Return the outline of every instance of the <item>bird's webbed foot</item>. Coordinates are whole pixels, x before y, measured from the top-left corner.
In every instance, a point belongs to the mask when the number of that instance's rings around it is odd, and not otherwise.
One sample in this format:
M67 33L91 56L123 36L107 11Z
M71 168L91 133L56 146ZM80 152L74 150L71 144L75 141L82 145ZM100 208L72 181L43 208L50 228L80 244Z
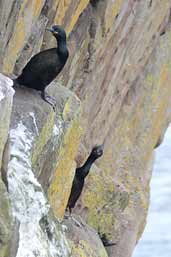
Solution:
M54 111L56 111L56 99L50 96L44 91L42 91L41 94L42 99L46 102L50 104L53 108Z

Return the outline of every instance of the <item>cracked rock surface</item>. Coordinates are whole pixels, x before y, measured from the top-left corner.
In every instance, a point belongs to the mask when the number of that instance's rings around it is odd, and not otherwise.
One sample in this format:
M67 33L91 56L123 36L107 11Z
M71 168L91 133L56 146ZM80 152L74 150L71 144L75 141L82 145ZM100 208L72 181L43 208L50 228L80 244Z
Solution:
M110 257L130 257L144 229L149 202L149 184L151 176L153 159L153 151L161 142L166 129L171 119L171 61L170 0L146 0L142 1L124 0L39 0L35 1L25 0L0 1L0 71L9 76L0 75L0 162L2 178L0 182L0 206L3 210L0 214L0 257L22 256L22 247L26 248L28 256L57 256L92 257L101 256L95 245ZM9 77L17 76L32 56L39 51L56 45L55 40L45 29L53 24L62 24L67 32L70 57L60 76L48 88L49 94L56 98L57 104L56 114L40 97L40 93L22 88L17 88L13 99L12 83ZM86 180L84 191L73 213L84 221L85 225L77 230L70 223L66 225L69 229L65 235L59 222L63 220L65 209L70 192L75 169L82 164L94 145L105 143L104 155L93 166ZM114 246L106 248L107 254L96 234L97 230L101 234L105 234L108 240L115 242ZM35 237L34 252L25 246L27 240ZM15 237L13 244L9 240ZM36 232L32 226L32 221L36 229ZM27 233L27 226L31 232ZM91 240L94 234L95 241Z

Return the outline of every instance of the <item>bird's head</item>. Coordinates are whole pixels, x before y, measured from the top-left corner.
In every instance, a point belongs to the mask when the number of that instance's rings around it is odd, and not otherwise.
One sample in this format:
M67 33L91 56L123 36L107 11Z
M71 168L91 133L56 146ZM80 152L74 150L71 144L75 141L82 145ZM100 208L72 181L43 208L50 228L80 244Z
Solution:
M94 146L91 153L94 157L98 158L103 155L104 144L100 145L98 145Z
M57 25L54 25L50 28L45 29L49 31L55 36L55 38L58 40L66 40L66 32L65 31L61 26Z

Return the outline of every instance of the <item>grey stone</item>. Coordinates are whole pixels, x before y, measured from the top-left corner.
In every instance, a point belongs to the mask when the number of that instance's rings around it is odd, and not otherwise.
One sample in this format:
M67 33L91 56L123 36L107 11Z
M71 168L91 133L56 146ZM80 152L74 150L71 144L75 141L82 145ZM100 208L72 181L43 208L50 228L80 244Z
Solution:
M12 107L13 96L14 92L12 88L11 87L13 83L10 79L0 74L0 109L1 113L0 118L0 171L4 170L2 166L1 168L2 163L3 165L2 158L8 135L10 119ZM12 235L11 231L12 229L12 221L11 208L8 195L7 190L4 184L1 179L1 175L0 178L0 256L3 257L7 257L9 256L10 246L10 242ZM1 173L0 174L2 175L2 179L6 177L5 172Z

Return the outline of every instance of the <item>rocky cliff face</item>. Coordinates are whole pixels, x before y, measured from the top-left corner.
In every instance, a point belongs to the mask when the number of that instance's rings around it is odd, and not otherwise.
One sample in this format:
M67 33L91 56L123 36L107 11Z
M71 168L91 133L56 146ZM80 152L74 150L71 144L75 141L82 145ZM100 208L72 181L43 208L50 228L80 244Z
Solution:
M10 206L9 197L6 190L5 186L3 182L7 182L4 175L4 171L2 167L5 161L4 154L4 150L8 135L10 119L14 90L11 88L12 82L11 80L0 75L0 108L1 112L0 125L0 163L2 178L2 180L0 180L0 207L1 211L0 218L0 256L8 256L9 252L10 244L10 239L12 235L12 224L11 219L12 215Z
M41 49L50 48L55 44L54 38L45 31L45 27L55 23L63 25L68 33L68 44L70 52L69 61L60 76L49 88L49 92L57 98L57 109L56 113L40 99L39 93L21 88L17 88L14 97L10 78L0 75L0 106L1 110L0 125L0 162L2 178L0 182L0 240L0 257L53 256L130 257L135 246L144 229L149 200L149 183L151 175L154 148L159 145L170 120L171 80L171 44L170 17L171 2L167 0L146 0L142 1L124 0L69 0L65 1L59 0L21 1L0 1L0 71L10 77L19 74L29 58ZM105 143L104 156L97 161L87 179L84 191L74 211L77 218L80 222L80 228L71 218L62 222L76 165L81 165L94 144L100 144ZM104 249L97 232L116 244Z

